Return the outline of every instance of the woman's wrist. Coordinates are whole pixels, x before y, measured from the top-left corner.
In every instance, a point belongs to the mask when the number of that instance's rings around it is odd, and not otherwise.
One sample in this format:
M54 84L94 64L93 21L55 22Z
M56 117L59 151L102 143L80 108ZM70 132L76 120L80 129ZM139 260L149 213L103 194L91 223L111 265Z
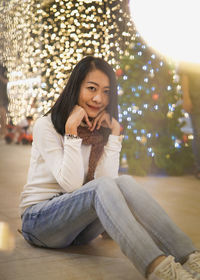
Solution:
M116 121L113 117L112 122L112 126L111 131L113 136L114 135L119 136L120 134L120 129L121 131L120 127L120 123L119 125L118 121Z
M112 135L116 136L120 136L120 132L116 131L112 131Z
M112 131L112 135L114 135L119 136L120 134L120 124L119 127L115 127L110 131Z
M65 134L68 135L73 135L77 136L78 132L77 134L77 128L72 128L68 126L66 126L65 129Z
M69 134L65 134L65 136L66 138L71 140L72 139L79 139L81 138L77 135Z

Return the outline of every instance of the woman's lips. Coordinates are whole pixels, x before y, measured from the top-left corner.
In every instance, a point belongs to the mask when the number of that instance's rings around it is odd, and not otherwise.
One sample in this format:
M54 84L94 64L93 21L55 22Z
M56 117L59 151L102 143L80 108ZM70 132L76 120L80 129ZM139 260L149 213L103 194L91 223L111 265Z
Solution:
M90 106L92 105L86 105L91 109L97 111L101 110L100 109L100 107Z

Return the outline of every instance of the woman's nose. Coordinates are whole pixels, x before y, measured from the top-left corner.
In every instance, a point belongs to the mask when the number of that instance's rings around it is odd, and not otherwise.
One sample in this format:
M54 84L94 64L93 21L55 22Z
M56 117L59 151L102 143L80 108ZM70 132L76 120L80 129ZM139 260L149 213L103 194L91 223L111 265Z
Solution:
M93 101L97 103L101 103L102 101L102 96L101 92L97 92L93 98Z

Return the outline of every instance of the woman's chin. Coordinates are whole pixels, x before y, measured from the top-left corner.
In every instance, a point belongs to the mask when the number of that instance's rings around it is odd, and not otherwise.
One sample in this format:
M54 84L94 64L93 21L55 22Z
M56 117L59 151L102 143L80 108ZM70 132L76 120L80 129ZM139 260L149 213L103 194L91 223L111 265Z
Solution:
M100 113L86 113L88 114L88 118L91 120L95 119L98 115Z

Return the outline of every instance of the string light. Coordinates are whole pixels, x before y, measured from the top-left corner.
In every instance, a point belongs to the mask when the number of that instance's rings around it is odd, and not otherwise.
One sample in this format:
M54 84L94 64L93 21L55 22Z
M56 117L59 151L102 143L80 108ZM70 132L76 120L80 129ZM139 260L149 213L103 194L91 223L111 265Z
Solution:
M2 46L0 53L0 61L4 61L8 69L9 82L10 112L10 117L15 124L26 115L32 115L35 119L42 114L46 113L61 93L74 66L77 62L87 55L93 55L97 57L102 57L116 68L120 58L134 33L134 29L130 19L127 1L117 0L113 0L109 1L105 0L96 1L92 0L81 1L55 0L49 1L29 0L23 1L12 0L0 2L0 19L3 23L0 27L0 39ZM41 79L37 79L38 75ZM21 73L19 76L17 72Z

